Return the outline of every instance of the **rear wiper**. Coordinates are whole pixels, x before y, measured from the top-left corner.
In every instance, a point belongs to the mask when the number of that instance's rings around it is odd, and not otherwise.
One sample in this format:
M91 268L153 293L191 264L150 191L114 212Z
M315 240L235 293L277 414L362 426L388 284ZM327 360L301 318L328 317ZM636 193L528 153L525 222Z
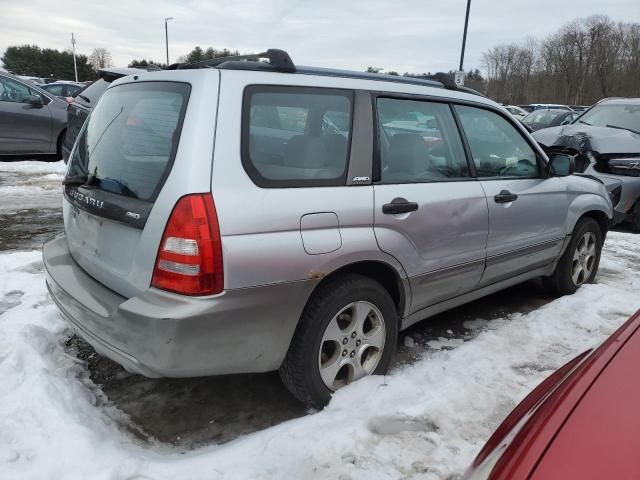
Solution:
M91 103L91 100L87 97L81 94L78 94L77 97L79 97L85 101L85 102L90 103Z
M66 177L61 184L65 185L86 186L90 186L99 184L100 180L93 175L75 175L77 176Z
M78 176L65 177L65 178L62 183L64 185L84 185L87 181L89 177L88 175L76 175Z
M626 130L636 134L639 134L640 136L640 131L633 130L633 129L621 126L619 126L607 124L606 127L617 129Z

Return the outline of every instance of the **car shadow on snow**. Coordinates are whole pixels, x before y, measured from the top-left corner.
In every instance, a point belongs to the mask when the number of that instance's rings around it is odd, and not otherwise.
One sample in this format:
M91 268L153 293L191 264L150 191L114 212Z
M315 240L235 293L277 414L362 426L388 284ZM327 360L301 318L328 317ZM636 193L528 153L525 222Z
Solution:
M292 397L282 384L277 373L233 375L184 379L150 379L127 372L117 364L97 354L92 347L77 336L72 336L66 341L67 350L86 363L91 380L102 390L109 402L127 415L132 423L124 426L133 434L151 442L158 441L176 446L183 451L205 445L226 443L239 437L311 413ZM505 318L514 313L527 313L553 300L542 289L540 282L530 281L441 314L411 327L400 335L398 351L393 366L397 367L413 363L430 351L451 348L471 339L493 320Z

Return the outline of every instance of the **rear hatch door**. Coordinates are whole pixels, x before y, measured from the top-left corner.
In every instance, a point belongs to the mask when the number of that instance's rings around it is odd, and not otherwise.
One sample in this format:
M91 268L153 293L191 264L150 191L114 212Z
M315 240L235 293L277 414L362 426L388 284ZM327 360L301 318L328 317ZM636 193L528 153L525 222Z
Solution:
M77 141L64 183L64 210L65 230L70 251L76 262L88 273L109 288L127 297L134 296L149 287L157 250L165 225L177 198L210 185L211 150L193 160L193 145L181 138L192 87L189 83L173 81L142 81L117 84L107 90L91 113ZM210 111L206 120L186 120L194 125L210 123L212 129L215 122L215 110ZM183 156L185 165L177 166Z

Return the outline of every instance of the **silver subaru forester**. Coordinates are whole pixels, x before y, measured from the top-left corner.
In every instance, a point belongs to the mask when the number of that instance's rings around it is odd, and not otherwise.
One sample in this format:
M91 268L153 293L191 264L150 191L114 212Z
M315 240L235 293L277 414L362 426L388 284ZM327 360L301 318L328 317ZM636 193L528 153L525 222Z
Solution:
M271 50L254 56L219 59L134 75L115 81L93 109L71 152L63 193L64 232L42 247L49 291L64 317L96 350L134 372L151 377L180 377L280 370L283 381L299 401L322 408L335 390L366 375L385 373L396 348L398 331L437 313L537 276L558 294L569 294L595 277L613 206L602 183L573 174L573 158L561 154L549 159L521 125L496 103L448 82L295 66L285 51Z

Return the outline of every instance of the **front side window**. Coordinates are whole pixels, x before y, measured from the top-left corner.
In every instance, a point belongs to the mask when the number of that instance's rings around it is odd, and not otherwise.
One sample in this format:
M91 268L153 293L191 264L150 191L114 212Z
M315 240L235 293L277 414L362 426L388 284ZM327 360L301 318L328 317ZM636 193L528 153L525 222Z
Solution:
M456 109L469 145L478 177L512 177L531 178L540 176L535 152L518 130L509 122L497 113L481 108L457 105Z
M256 184L265 187L279 187L325 185L343 185L346 173L351 129L352 95L350 91L344 91L316 88L282 87L277 86L263 87L247 87L245 92L242 134L242 159L244 167Z
M380 156L381 183L411 183L445 181L469 177L469 171L463 147L450 107L446 104L415 100L387 98L377 98L378 140Z
M29 103L29 97L33 95L39 96L45 101L43 97L39 93L22 83L5 77L0 76L0 101L19 103Z
M67 176L76 179L78 183L88 187L144 201L154 200L167 175L176 152L190 89L188 84L169 82L142 82L135 84L124 84L108 90L89 116L85 128L74 149Z

